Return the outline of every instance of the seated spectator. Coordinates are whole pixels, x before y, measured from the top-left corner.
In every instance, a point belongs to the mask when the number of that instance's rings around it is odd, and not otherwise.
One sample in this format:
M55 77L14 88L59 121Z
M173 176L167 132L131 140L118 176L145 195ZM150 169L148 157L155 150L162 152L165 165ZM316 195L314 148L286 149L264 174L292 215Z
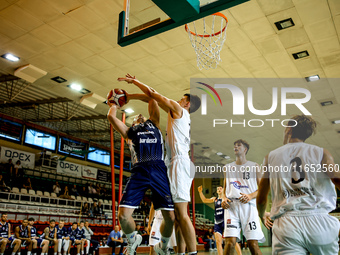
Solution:
M23 184L23 188L28 189L26 190L31 190L32 188L31 181L29 177L28 177L24 183Z
M99 209L96 201L94 201L94 202L91 209L93 217L97 217L100 216Z
M104 207L101 203L101 201L98 202L98 207L99 215L101 218L105 218L105 223L107 223L108 216L107 218L107 216L104 212Z
M215 249L216 250L217 250L215 246L215 240L213 232L213 229L212 228L208 228L210 229L205 233L203 241L208 243L209 245L209 250L211 251Z
M78 192L79 194L79 196L83 197L87 197L87 191L85 186L81 186Z
M82 208L82 215L86 217L92 217L90 211L90 209L87 202L85 202Z
M70 195L69 194L68 186L65 186L63 194L59 196L60 198L67 199L71 199Z
M71 195L78 196L79 196L79 195L76 184L74 184L71 190Z
M58 182L57 180L55 185L53 185L53 192L56 193L56 194L58 197L61 190L61 188Z
M89 228L89 223L90 222L86 221L85 222L84 230L85 230L84 234L87 244L86 250L85 254L89 254L91 244L92 244L92 248L94 252L95 251L98 250L99 246L99 242L95 240L91 239L91 235L93 235L93 231Z
M8 186L7 187L5 183L2 175L0 175L0 191L6 192L10 192L10 188Z
M115 250L116 246L121 246L120 248L119 255L122 255L123 249L127 244L125 243L124 242L120 232L119 231L119 226L117 225L116 224L115 228L110 234L107 241L107 245L110 247L112 247L112 255L115 255Z
M138 224L136 226L137 235L138 234L142 236L142 244L147 243L148 243L149 237L149 236L146 231L142 230L141 231L141 226L142 225Z

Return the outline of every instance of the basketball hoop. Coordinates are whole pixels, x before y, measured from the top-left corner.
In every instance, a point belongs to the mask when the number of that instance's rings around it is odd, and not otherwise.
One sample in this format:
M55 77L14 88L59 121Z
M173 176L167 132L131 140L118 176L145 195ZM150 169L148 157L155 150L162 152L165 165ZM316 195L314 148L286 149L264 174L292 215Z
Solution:
M215 69L220 61L221 61L220 54L224 42L226 38L226 31L228 23L227 17L221 13L218 12L210 16L212 19L212 24L210 28L206 24L206 18L201 19L203 23L196 26L195 21L190 25L194 28L191 31L189 24L185 24L185 29L188 33L192 46L195 50L197 57L197 65L201 71L203 68L208 70L209 68Z

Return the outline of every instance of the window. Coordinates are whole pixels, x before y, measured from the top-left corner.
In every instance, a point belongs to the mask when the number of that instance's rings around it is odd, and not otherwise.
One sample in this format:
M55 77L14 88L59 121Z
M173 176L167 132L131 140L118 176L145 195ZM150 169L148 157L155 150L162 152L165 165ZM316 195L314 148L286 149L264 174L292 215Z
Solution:
M56 147L56 136L45 132L29 128L27 128L25 134L25 138L24 142L27 144L28 144L42 148L55 151Z

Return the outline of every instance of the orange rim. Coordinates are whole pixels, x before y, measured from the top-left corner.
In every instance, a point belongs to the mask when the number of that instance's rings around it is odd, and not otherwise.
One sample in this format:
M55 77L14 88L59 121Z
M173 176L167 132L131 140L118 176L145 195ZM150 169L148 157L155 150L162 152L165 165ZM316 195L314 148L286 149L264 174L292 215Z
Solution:
M218 16L219 16L225 19L226 20L226 24L222 30L217 32L213 34L204 35L193 33L195 32L189 31L188 31L189 29L187 24L185 24L185 29L186 31L191 33L192 35L202 37L207 37L216 36L225 31L226 27L227 27L228 21L227 17L223 14L219 12L213 14L211 15Z

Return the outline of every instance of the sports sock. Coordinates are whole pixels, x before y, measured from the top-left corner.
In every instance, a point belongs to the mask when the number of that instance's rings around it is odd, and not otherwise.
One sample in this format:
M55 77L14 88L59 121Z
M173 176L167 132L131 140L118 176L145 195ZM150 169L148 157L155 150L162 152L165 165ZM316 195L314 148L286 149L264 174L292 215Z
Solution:
M161 240L160 245L161 243L161 249L165 250L166 249L170 239L170 237L165 237L161 236Z
M126 236L128 240L129 243L134 243L136 240L136 234L137 233L133 232L129 234L126 234Z

